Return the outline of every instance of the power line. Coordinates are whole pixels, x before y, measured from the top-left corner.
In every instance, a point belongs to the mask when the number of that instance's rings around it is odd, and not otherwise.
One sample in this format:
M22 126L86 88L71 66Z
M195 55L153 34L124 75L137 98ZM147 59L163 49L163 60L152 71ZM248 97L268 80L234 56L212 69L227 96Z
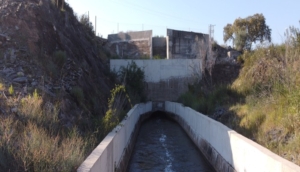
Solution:
M161 11L157 11L147 8L146 8L142 6L137 5L130 2L126 1L126 3L123 2L126 0L120 1L115 1L111 0L108 2L120 3L124 5L128 5L126 6L130 5L141 11L150 13L154 15L159 15L172 18L179 20L181 20L182 22L182 20L190 22L198 22L198 21L187 19L182 18L177 16L173 16L165 13L159 12ZM148 11L145 11L146 10Z

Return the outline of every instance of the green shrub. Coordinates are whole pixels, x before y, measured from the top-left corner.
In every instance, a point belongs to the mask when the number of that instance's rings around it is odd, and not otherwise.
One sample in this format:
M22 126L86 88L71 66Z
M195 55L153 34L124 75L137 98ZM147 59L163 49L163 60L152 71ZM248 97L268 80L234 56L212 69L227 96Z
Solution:
M128 64L127 67L121 67L119 73L118 72L119 80L121 81L126 85L126 89L128 92L128 93L133 101L133 103L138 103L146 100L146 97L144 91L145 75L143 70L139 67L138 67L134 61L130 61L132 62Z
M108 132L112 130L115 126L119 124L119 123L123 118L126 114L125 111L128 111L132 106L131 101L126 91L126 90L125 86L121 85L116 85L114 89L111 90L111 95L108 101L108 106L109 108L104 117L102 120L102 128L103 126L105 132Z
M66 52L64 51L56 51L55 53L54 51L53 58L53 62L61 69L63 66L67 59Z
M45 63L46 70L48 74L49 75L51 76L49 77L56 78L59 76L59 69L56 64L52 61L48 61L46 62Z
M73 87L71 91L71 95L75 97L78 102L80 103L84 101L84 94L82 88L78 86L74 86L76 87Z

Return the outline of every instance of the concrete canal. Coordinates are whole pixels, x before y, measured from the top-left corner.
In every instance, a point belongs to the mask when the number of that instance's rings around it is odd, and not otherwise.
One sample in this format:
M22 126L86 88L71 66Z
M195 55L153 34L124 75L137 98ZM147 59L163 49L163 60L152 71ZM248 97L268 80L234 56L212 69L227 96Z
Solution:
M140 129L130 161L128 167L127 171L131 172L154 171L177 172L185 171L196 172L213 172L214 170L210 165L203 155L198 149L178 123L166 117L163 112L156 112L147 120L143 123Z

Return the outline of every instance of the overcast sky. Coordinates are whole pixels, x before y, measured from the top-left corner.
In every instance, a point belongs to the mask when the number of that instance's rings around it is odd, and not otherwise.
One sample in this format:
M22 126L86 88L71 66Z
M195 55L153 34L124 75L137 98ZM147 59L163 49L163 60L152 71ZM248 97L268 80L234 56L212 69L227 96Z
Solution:
M284 38L284 31L290 26L295 26L300 28L299 22L300 18L300 0L253 0L249 1L233 0L216 0L212 1L192 0L66 0L78 15L86 14L90 13L90 19L93 24L97 15L97 33L106 38L107 34L116 33L119 31L129 31L153 30L153 36L157 35L162 36L166 36L166 28L204 33L208 33L208 29L210 24L214 25L214 37L219 44L223 44L223 27L228 23L233 23L235 19L239 17L243 18L257 13L261 13L265 16L267 25L272 29L272 42L277 43L282 43Z

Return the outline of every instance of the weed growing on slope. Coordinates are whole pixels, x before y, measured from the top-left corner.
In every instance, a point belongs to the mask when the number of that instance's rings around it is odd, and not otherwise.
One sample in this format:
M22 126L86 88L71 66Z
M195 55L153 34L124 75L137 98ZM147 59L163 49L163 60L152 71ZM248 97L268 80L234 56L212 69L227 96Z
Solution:
M18 104L16 115L0 116L0 168L5 171L75 171L76 169L95 145L95 140L97 140L93 134L86 133L87 137L80 135L78 129L75 127L69 128L62 126L58 117L59 111L59 107L56 105L49 102L44 102L42 97L36 91L31 95L27 96L19 101L13 97L9 97L9 102L14 102L14 104Z

